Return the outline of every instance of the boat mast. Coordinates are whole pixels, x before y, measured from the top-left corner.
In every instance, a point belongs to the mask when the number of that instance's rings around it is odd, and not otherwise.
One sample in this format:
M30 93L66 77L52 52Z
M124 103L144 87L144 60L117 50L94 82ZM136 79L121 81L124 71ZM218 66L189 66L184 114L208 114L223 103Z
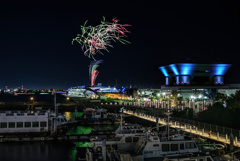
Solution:
M121 114L120 113L121 118L120 125L120 130L122 130L122 115L124 107L123 106L120 110Z
M78 117L77 114L78 113L77 106L75 106L75 119Z
M56 97L56 93L55 91L54 98L54 103L55 111L56 117L58 112L57 110Z
M55 113L55 117L53 121L54 125L54 134L58 133L57 132L57 124L56 126L57 122L56 118L57 116L57 111L56 106L57 108L56 103L56 91L54 94L54 101Z

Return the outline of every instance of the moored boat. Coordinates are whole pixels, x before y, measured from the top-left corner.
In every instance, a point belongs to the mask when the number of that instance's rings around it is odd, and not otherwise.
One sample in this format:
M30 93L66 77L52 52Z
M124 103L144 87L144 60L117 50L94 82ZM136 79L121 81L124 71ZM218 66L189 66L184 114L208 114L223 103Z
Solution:
M61 126L64 126L68 123L63 115L56 115L55 113L48 111L43 112L37 111L36 112L30 111L24 112L26 111L3 111L1 112L0 113L0 135L10 135L31 134L46 134L57 131Z

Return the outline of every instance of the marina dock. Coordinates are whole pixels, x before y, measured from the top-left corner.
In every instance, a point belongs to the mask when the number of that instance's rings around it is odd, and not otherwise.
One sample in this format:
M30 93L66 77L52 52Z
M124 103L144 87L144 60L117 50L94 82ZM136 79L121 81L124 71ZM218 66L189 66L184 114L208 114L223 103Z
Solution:
M4 137L0 136L0 143L9 142L27 142L40 141L44 142L45 141L76 141L89 140L90 138L94 138L98 137L99 138L106 139L112 136L114 134L107 132L101 132L103 133L95 134L90 134L72 135L60 135L42 136L14 136L16 135L10 136L6 136Z

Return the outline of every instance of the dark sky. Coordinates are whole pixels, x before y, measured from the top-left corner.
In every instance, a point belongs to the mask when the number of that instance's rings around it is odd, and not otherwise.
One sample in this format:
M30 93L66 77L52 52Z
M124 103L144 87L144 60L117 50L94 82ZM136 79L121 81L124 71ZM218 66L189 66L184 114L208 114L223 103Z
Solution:
M71 1L57 2L35 2L29 1L13 2L0 2L0 39L1 71L0 88L7 86L12 88L23 85L27 88L32 89L45 89L49 88L66 89L69 87L81 85L90 85L88 70L91 59L85 56L78 43L71 44L72 39L79 33L81 33L80 26L88 19L88 25L94 26L99 24L103 16L109 21L116 16L120 23L133 25L128 28L131 32L126 39L130 41L131 45L124 45L119 42L113 43L114 48L109 48L110 53L103 51L105 55L98 55L95 59L101 59L105 62L98 67L99 73L96 82L100 82L104 85L109 85L113 86L117 83L118 86L129 86L129 84L134 84L140 88L160 88L164 82L164 78L158 67L174 63L210 63L214 62L231 63L232 66L226 75L225 83L240 83L239 68L240 70L240 32L239 9L240 4L238 0L231 0L221 1L217 0L205 1L153 1L139 1L135 3L127 1L95 2L96 1L83 2L80 0L76 2Z

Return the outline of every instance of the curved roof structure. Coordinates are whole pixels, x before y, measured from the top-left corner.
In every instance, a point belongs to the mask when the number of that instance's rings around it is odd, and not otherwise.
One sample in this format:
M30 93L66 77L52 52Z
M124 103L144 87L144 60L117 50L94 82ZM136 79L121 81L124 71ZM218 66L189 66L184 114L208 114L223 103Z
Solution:
M184 76L191 76L192 79L195 76L209 76L209 78L214 77L212 76L217 76L221 75L221 76L225 75L225 74L231 66L231 64L198 64L184 63L181 63L177 64L172 64L165 66L163 66L159 67L159 68L164 75L165 77L169 77Z

